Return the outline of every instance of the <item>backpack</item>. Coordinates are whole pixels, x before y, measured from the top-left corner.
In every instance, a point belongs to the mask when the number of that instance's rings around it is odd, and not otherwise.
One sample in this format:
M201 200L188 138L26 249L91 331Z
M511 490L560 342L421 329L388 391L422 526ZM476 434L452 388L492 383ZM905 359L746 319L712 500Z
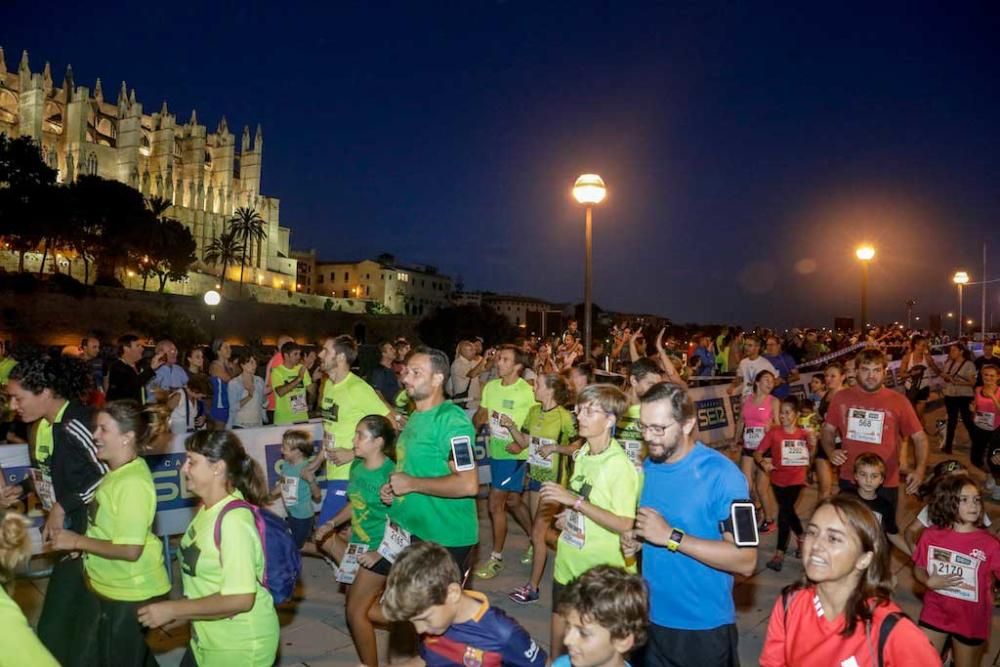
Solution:
M884 663L884 650L890 634L899 621L907 615L902 612L890 612L882 621L878 638L876 659L878 667L883 667ZM782 593L782 603L786 622L789 607L794 596L798 591L792 591L784 590ZM871 647L870 638L871 625L868 621L866 624L866 635L868 635L869 647Z
M264 574L262 584L271 594L275 604L283 603L291 598L301 571L301 556L298 548L285 521L270 511L253 505L243 500L235 499L228 502L222 509L215 523L214 542L220 554L220 565L222 560L221 541L222 520L229 511L238 508L246 508L253 513L265 560Z

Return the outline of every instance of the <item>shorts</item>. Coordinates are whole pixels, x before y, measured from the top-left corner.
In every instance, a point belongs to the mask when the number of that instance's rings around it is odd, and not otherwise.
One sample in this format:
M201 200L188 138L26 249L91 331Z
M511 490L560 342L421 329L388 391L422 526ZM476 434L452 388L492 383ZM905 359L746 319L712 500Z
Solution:
M477 545L469 545L471 546L453 547L444 547L458 566L463 576L463 586L469 570L471 561L470 558L472 552ZM384 558L380 558L377 562L368 569L376 574L383 576L388 576L392 566L390 562ZM411 535L411 544L424 541L415 535Z
M509 492L521 493L524 489L527 470L527 460L507 459L490 459L491 488Z
M829 461L825 448L820 444L817 443L816 450L815 460L820 460Z
M883 485L878 488L876 495L882 498L891 504L894 511L898 511L898 503L899 487L887 487ZM857 493L857 485L847 480L839 479L838 484L841 491L853 493Z
M756 450L743 447L741 450L741 454L742 456L752 458Z
M924 628L947 635L957 642L967 646L974 647L983 645L987 640L978 638L972 638L957 634L934 626L922 620L918 620L918 625Z
M347 492L348 480L329 480L326 486L326 492L319 516L319 523L322 524L327 522L336 516L336 514L348 503Z
M736 624L729 624L706 630L686 630L667 628L650 622L647 643L641 655L643 665L650 667L687 667L695 665L710 665L714 667L739 667L738 636Z
M533 492L540 492L543 482L529 477L527 480L527 490Z
M314 521L314 517L304 518L298 518L287 515L286 522L291 532L294 542L300 550L313 532Z

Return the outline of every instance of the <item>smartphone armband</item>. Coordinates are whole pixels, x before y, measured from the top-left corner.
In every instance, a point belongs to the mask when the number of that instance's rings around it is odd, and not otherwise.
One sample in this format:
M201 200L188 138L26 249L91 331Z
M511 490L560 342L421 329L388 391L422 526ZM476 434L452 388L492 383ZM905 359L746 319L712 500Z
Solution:
M759 545L759 537L755 506L750 499L732 501L730 507L729 516L723 521L718 522L720 534L728 532L734 535L734 543L738 548L755 547Z

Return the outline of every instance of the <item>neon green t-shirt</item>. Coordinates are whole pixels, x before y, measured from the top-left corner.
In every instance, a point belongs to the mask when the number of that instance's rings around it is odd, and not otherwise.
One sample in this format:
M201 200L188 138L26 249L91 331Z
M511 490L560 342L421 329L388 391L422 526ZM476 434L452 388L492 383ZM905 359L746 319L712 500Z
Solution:
M0 585L0 628L3 628L3 649L0 653L0 667L21 667L27 665L34 667L60 667L58 663L40 641L32 630L19 606L11 599L4 588Z
M191 646L198 664L246 667L270 667L276 658L279 635L279 625L271 594L263 587L264 557L253 514L247 509L233 509L223 518L221 534L221 557L214 540L215 525L220 512L229 502L243 496L235 491L209 508L201 507L182 538L180 548L182 582L185 598L195 599L217 594L228 595L255 594L255 601L251 610L226 619L192 621L193 628Z
M285 425L297 422L303 422L308 420L308 401L306 389L313 383L310 375L307 370L303 375L303 383L283 396L278 396L277 392L274 393L275 399L274 425ZM271 372L271 386L274 390L296 378L301 368L301 364L290 369L282 364L274 367Z
M331 440L335 448L352 449L355 430L359 421L364 417L371 414L386 415L390 412L388 408L369 384L353 373L349 373L340 383L334 384L331 380L324 383L320 406L324 429L324 448ZM351 463L338 466L328 461L326 465L326 480L346 480L350 477Z
M637 471L617 442L613 439L607 448L598 455L590 455L589 444L584 444L575 457L574 471L569 483L569 489L582 496L590 503L621 517L634 517L640 491ZM564 530L557 544L553 578L559 583L566 584L596 565L607 564L635 571L635 565L627 567L621 549L619 535L602 527L587 517L582 516L582 537L575 546L568 538L568 532Z
M356 459L349 467L350 478L347 490L347 495L352 508L351 522L352 532L352 541L366 544L370 552L376 550L383 539L386 518L389 508L380 500L380 489L389 481L389 477L395 468L395 463L388 458L378 469L369 470L361 459Z
M507 429L500 426L499 415L504 414L509 415L513 422L523 428L531 407L537 404L531 385L522 378L509 385L503 385L501 379L497 378L487 383L483 388L480 406L488 412L490 433L488 450L492 459L510 459L523 460L528 458L528 450L524 450L518 454L509 453L506 448L513 440Z
M428 410L413 412L397 441L397 458L396 471L403 472L415 477L441 477L451 474L449 463L452 457L452 439L463 437L475 443L475 430L472 423L460 407L448 400ZM474 498L445 498L416 493L395 497L388 516L404 529L425 540L436 542L447 547L471 546L478 543L478 520Z
M18 362L10 357L6 357L0 361L0 385L6 385L9 379L9 375Z
M110 471L103 477L95 495L95 500L88 508L89 520L86 536L99 540L109 541L117 545L143 545L143 551L137 561L114 560L86 553L84 564L93 589L108 599L123 601L143 601L166 593L171 589L164 565L161 543L151 530L156 510L156 492L150 471L144 459L137 458L117 469Z
M525 422L525 429L529 438L541 445L547 444L566 445L576 437L576 429L572 414L564 406L559 406L547 411L543 410L540 404L535 404L530 410ZM551 467L529 464L529 478L542 482L557 481L561 467L561 455L554 453L549 456Z
M50 466L49 461L54 449L53 424L43 417L39 421L36 429L34 453L36 463L41 471L46 475L50 475ZM60 423L69 404L67 400L63 405L58 412L54 423Z

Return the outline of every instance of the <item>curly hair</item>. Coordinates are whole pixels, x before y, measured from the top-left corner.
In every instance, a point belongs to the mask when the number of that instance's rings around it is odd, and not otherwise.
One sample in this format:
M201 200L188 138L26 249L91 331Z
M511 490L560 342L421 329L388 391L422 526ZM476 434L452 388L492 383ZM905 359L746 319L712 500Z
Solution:
M932 493L928 506L929 519L933 525L944 528L950 528L960 520L959 508L961 492L967 486L978 487L974 479L966 473L947 475L938 481ZM983 524L982 512L976 525L981 528Z
M86 363L80 359L63 356L55 357L47 355L40 355L23 359L11 370L10 379L18 381L24 388L34 394L39 394L47 388L56 396L73 401L81 401L92 387L93 377Z
M642 646L646 641L649 622L648 613L648 591L645 583L640 576L628 573L623 569L607 565L600 565L592 568L567 585L560 598L556 611L564 617L571 611L576 611L583 623L592 622L608 630L612 639L618 640L633 636L633 649Z

